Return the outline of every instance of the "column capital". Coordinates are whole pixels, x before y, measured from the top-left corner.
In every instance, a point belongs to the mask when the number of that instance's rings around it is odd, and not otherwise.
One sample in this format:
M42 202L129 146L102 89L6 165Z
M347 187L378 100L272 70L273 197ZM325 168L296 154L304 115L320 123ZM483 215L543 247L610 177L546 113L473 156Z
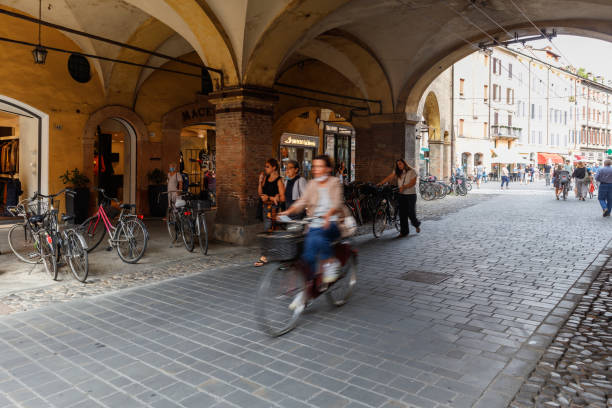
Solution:
M269 114L273 114L273 107L278 101L278 96L273 89L258 87L228 87L209 94L208 101L215 106L215 113L229 113L238 109L252 111L252 113ZM253 111L253 108L260 108L256 111Z

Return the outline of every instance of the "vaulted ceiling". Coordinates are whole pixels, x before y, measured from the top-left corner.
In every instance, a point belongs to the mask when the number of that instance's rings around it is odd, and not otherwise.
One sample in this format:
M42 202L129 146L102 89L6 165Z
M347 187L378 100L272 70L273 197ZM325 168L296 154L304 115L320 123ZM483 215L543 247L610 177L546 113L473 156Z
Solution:
M243 84L273 87L280 73L300 60L318 60L346 77L364 97L382 100L386 111L412 110L422 93L435 76L460 58L475 50L475 44L491 37L503 39L516 32L520 35L536 34L535 26L608 40L612 40L612 2L608 0L155 0L44 0L42 16L44 20L178 57L195 51L206 65L224 70L225 86ZM153 65L164 64L165 60L82 37L66 34L85 52L113 58L122 58ZM115 78L133 75L129 85L137 89L150 74L151 70L119 68L112 62L92 61L106 90L116 88ZM38 2L34 0L0 0L0 7L12 8L33 16L38 16Z

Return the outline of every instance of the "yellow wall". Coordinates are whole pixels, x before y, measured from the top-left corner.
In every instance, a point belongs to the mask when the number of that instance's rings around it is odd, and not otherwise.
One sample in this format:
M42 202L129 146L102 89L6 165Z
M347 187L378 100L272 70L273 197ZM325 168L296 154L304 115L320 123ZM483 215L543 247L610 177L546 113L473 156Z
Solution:
M2 60L0 67L0 94L13 98L31 106L49 115L49 191L54 192L64 187L58 177L66 170L80 167L82 162L81 139L85 122L91 113L103 105L104 101L103 91L92 63L92 78L88 83L82 84L72 79L67 68L68 54L49 51L45 65L34 64L31 47L0 42L0 53ZM37 42L35 25L5 16L0 16L0 36L32 42ZM43 27L42 32L43 43L64 49L79 50L76 44L58 31Z

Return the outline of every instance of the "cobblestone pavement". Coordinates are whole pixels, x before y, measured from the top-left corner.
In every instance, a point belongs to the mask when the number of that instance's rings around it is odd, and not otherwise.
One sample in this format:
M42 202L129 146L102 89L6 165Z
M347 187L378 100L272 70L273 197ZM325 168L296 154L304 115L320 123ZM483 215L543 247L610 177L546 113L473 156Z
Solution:
M603 408L612 406L612 324L612 300L610 296L612 289L612 262L608 262L605 268L591 271L596 278L566 323L561 329L527 381L523 385L510 407L514 408L539 407L584 407ZM586 282L582 286L588 286Z
M600 253L612 237L609 219L602 218L596 202L558 202L547 194L515 194L510 190L439 220L424 222L421 234L398 240L390 233L375 241L366 236L356 239L360 258L358 287L350 303L332 311L323 301L315 303L294 331L280 339L270 339L259 332L252 313L253 296L262 270L248 267L221 268L153 284L0 317L0 406L115 407L393 407L465 407L494 408L507 406L578 301L588 272L604 265L608 255ZM401 279L405 271L449 273L450 278L435 286Z
M42 265L28 265L20 262L11 254L1 257L9 259L2 267L12 270L10 278L0 274L0 315L29 310L59 302L69 301L78 298L99 295L121 289L140 286L144 283L156 282L171 278L188 275L224 266L245 266L255 261L258 257L258 249L253 247L245 248L237 248L230 245L212 244L208 256L203 256L196 250L190 255L180 243L169 249L167 233L161 220L148 220L147 224L151 234L151 239L145 258L137 265L126 265L121 262L114 251L110 252L98 249L90 254L90 276L87 283L83 284L73 279L66 267L60 268L60 282L52 282L44 272ZM450 196L442 200L427 202L419 202L418 211L419 217L424 220L437 219L483 201L484 197L472 195L465 197ZM360 227L360 234L372 236L371 223ZM6 243L6 251L11 252Z

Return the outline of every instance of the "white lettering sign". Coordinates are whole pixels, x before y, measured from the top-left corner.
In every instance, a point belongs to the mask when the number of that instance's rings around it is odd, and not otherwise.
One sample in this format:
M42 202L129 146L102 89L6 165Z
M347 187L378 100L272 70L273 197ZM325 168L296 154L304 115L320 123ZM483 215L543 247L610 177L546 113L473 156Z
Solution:
M284 135L281 140L281 144L290 145L302 146L307 147L317 147L318 141L316 138L312 138L303 136L295 135Z

